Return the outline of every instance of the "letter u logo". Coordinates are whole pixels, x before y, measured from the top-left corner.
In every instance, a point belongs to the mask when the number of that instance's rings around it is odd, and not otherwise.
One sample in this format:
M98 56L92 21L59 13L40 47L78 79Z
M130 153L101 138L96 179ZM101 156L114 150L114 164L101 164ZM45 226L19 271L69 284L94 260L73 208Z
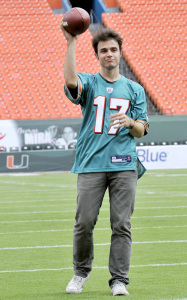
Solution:
M29 164L29 156L27 155L21 155L21 164L18 165L14 164L14 156L10 155L12 156L7 156L7 168L10 169L21 169L28 168Z

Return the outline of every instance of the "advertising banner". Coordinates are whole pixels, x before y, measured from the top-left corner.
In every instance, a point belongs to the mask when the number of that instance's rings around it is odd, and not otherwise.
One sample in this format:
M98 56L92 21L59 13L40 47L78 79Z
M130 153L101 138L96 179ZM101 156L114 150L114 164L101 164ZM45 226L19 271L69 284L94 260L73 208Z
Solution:
M72 167L74 160L75 154L75 150L49 150L45 151L29 151L6 153L0 153L0 173L21 173L36 172L40 172L69 171Z
M34 172L67 171L71 170L74 161L77 139L81 124L82 119L78 118L76 119L58 119L36 120L19 120L15 121L11 120L0 120L0 173ZM187 168L187 145L169 145L165 146L145 146L137 147L137 153L140 160L147 170L160 169L164 169Z
M19 120L15 121L11 120L0 120L0 151L16 151L27 150L56 149L64 149L62 150L74 149L76 148L77 138L80 128L81 122L80 117L76 119L59 119L37 120Z
M68 150L58 150L55 149L51 150L26 151L14 152L0 152L0 173L7 173L30 172L41 172L64 171L70 171L73 165L75 154L75 150L70 149ZM149 146L137 147L137 153L140 160L147 170L162 169L174 169L187 168L187 145L180 145L178 146Z
M137 147L137 152L139 159L148 170L159 169L174 169L187 168L187 145L169 145L165 146L149 146Z

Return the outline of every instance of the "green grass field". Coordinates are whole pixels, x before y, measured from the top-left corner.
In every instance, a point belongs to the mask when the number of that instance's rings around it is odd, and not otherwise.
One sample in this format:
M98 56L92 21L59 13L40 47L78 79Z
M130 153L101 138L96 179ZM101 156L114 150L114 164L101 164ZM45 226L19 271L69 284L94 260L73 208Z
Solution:
M73 299L112 299L113 297L108 286L108 280L110 276L108 269L108 261L110 238L110 233L108 193L106 193L94 234L95 252L95 257L90 279L85 285L82 294L76 295L66 295L65 290L66 286L73 274L72 257L72 241L74 218L76 206L76 175L68 173L52 173L48 174L26 174L22 176L0 176L0 300L50 300ZM187 299L187 201L187 169L175 170L148 171L138 183L135 210L132 219L132 234L133 242L131 264L129 275L130 279L130 284L127 288L130 293L129 300L146 300Z

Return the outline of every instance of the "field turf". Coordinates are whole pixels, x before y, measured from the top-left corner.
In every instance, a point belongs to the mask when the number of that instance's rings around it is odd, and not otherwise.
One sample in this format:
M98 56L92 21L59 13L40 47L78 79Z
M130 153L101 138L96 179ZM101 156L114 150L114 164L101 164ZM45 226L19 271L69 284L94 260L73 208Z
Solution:
M110 231L108 193L106 193L94 233L95 253L92 272L90 274L90 280L85 284L82 294L76 295L67 295L65 291L66 286L73 274L72 255L72 241L74 218L76 206L76 175L68 173L51 173L47 174L25 174L21 176L0 175L0 300L50 300L73 299L112 299L113 297L108 286L108 280L110 276L108 269L108 260L111 229ZM132 235L133 241L130 273L130 285L127 287L130 297L120 297L135 300L154 300L187 299L187 169L182 170L166 170L148 171L138 182L135 210L132 219Z

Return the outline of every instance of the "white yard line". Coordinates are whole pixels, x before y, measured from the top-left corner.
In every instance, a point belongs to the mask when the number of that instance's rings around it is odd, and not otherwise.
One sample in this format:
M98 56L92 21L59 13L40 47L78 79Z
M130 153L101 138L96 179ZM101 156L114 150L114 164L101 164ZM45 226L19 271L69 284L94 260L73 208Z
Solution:
M155 215L151 216L139 216L135 217L137 216L132 216L133 219L139 219L144 218L142 219L147 218L163 218L178 217L186 217L187 215L164 215L158 216Z
M20 250L37 249L43 249L60 248L70 248L74 246L72 245L45 245L41 246L34 246L16 247L6 247L0 248L0 251L11 250ZM160 241L151 241L133 242L133 244L155 244L160 243L158 244L167 243L186 243L187 241L187 240L162 240ZM111 244L112 243L97 243L93 245L96 246L107 246Z
M23 212L6 212L0 213L0 215L11 215L34 214L42 214L59 213L69 213L77 211L74 209L72 210L65 210L59 211L61 210L55 211L39 211ZM176 206L170 207L166 206L168 207L136 207L136 210L146 210L150 209L148 210L157 209L174 209L183 208L187 208L187 206ZM109 211L109 208L105 208L107 209L101 209L101 211Z
M56 188L56 187L63 188L77 188L77 184L71 184L73 183L67 184L49 184L48 182L48 184L33 182L35 183L27 182L20 181L18 182L17 180L17 182L9 180L0 180L0 183L6 184L10 186L10 185L13 186L28 186L26 185L31 186L42 187L49 188L47 187Z
M151 195L151 198L155 198L155 199L151 201L153 202L157 198L161 199L164 198L174 198L176 199L171 201L178 201L178 198L180 201L180 197L187 197L187 195L186 191L178 192L174 193L176 192L168 192L170 191L164 192L153 192L149 191L145 192L146 191L142 192L142 193L138 195L137 193L136 198L137 199L149 199ZM169 200L169 202L172 200L167 199L168 202ZM141 194L144 193L143 195ZM156 201L158 201L157 199Z
M55 189L49 188L48 188L44 186L45 190L44 190L40 188L36 189L37 188L33 188L27 189L29 188L24 189L20 186L17 186L12 189L9 189L10 194L15 192L15 188L19 193L23 192L23 193L27 192L30 193L37 192L41 193L46 192L44 191L51 192L53 194L57 192L57 193L61 193L62 195L62 191L64 193L68 193L69 195L69 190L71 187L69 186L65 191L64 187L60 188L55 187ZM1 192L2 190L5 194L7 190L7 186L1 186Z
M31 272L35 272L52 271L60 271L73 270L73 267L65 267L63 268L54 268L40 269L22 270L1 270L0 273L14 273ZM162 267L179 266L183 266L187 265L187 263L186 262L182 262L180 263L175 263L155 264L137 265L131 265L130 269L131 268L138 268L155 267ZM93 266L93 269L108 269L108 266Z
M18 187L19 186L26 186L41 187L50 188L48 187L54 188L58 188L56 187L63 188L77 188L77 184L71 184L73 183L67 184L48 184L33 182L32 183L30 182L17 181L17 182L9 180L2 180L1 178L0 183L7 184L9 187L11 184L12 188L14 186ZM170 183L166 184L162 184L158 183L158 184L145 185L137 186L142 189L147 188L162 187L166 188L167 187L171 188L171 184ZM183 186L186 187L186 184L176 184L172 183L172 187L179 187ZM187 176L185 173L185 177Z
M71 210L55 211L40 211L36 212L38 211L28 212L12 212L4 213L0 213L0 215L18 215L22 214L20 215L25 214L43 214L58 213L69 213L77 211L74 209L75 210Z
M44 207L51 207L70 206L75 206L76 204L76 203L75 199L64 199L60 200L50 200L44 201L46 200L42 200L36 201L38 200L30 201L4 202L0 202L0 204L4 203L5 204L13 204L15 203L15 205L7 206L0 206L0 208L4 209L21 208L38 208L38 205L21 205L17 206L16 204L19 203L26 203L26 204L34 202L63 202L67 201L68 203L49 204L41 205L39 206ZM181 199L179 200L169 200L161 201L163 200L142 201L138 201L137 199L137 204L146 204L155 203L153 204L159 203L182 202L186 201L186 199ZM106 206L107 204L109 207L109 203L107 202L103 202L102 206ZM135 209L138 209L138 206L136 206ZM69 203L70 201L75 203ZM160 207L163 208L165 207ZM107 198L106 200L108 200ZM187 207L186 205L185 207Z
M50 219L48 220L24 220L8 221L0 221L0 224L19 223L24 223L41 222L62 222L75 221L75 219ZM187 216L186 214L184 215L169 215L153 216L136 216L138 217L132 216L132 219L139 219L156 218L168 218L181 217L185 217ZM100 217L99 220L109 220L109 217L107 218Z
M183 208L187 208L186 204L185 206L167 206L161 207L163 206L155 207L157 206L153 207L135 207L136 211L138 209L143 210L148 209L152 210L150 209L172 209Z
M35 222L33 223L38 222L71 222L76 220L74 219L52 219L48 220L25 220L9 221L1 221L0 223L3 224L18 223L31 223ZM109 218L105 218L106 220Z
M47 199L39 200L40 199L34 200L27 200L9 201L0 201L0 204L7 204L28 203L36 203L45 202L43 203L50 202L66 202L73 201L75 205L76 203L76 197L72 198L70 198L54 199L54 196L53 199ZM186 203L186 199L164 200L150 200L140 201L137 199L143 199L147 197L143 196L141 197L139 196L136 197L136 201L138 204L149 203L167 203L174 202L176 203L177 201L181 202L185 201ZM67 204L61 203L63 204L57 204L53 205L53 204L43 205L41 206L53 206L64 205L68 205L68 202ZM169 196L167 196L153 195L150 197L154 197L165 198ZM18 206L21 207L39 207L37 206L30 206L24 205L26 206ZM10 206L8 207L1 206L0 208L10 208ZM103 205L108 205L108 203L103 202L102 206ZM104 201L109 201L109 199L105 198ZM176 195L172 195L169 197L176 197ZM187 194L184 194L183 197L187 197ZM11 204L11 208L14 207L18 207L16 206L12 206ZM73 205L72 203L71 205ZM180 196L181 198L181 195Z
M32 230L28 231L12 232L0 232L0 235L17 234L37 233L42 233L59 232L64 232L73 231L73 228L69 229L59 229L41 230L35 230L37 231ZM151 229L158 229L175 228L183 228L187 227L187 225L177 225L173 226L163 226L145 227L133 227L130 229L134 230ZM104 231L111 230L111 228L95 228L94 231Z
M75 208L76 204L77 203L62 203L60 204L53 204L41 205L40 203L40 208L43 207L41 208L46 207L58 207L71 206L69 207L74 206ZM38 205L18 205L20 206L14 205L16 206L12 205L10 206L6 206L8 207L2 206L0 206L1 209L8 209L17 208L15 209L20 208L38 208ZM103 205L108 205L108 203L103 203Z
M184 174L174 174L176 173L171 174L170 172L170 174L158 173L160 174L156 173L152 172L154 173L148 173L150 174L146 173L146 175L150 176L163 177L184 177L182 176L187 177L187 174L182 173Z
M62 194L62 192L58 193L61 195L56 199L55 198L55 193L51 192L51 198L53 199L42 199L44 200L37 199L35 200L31 199L30 201L30 198L33 198L33 189L32 191L32 195L29 197L28 194L24 196L24 200L22 200L8 201L12 199L12 196L8 196L7 194L7 190L6 188L6 201L0 201L0 204L11 204L18 203L47 202L57 202L70 201L74 201L76 204L76 192L75 194L67 195ZM149 203L158 202L164 202L164 201L160 200L156 200L157 198L161 199L168 198L175 198L175 200L169 200L165 201L166 202L177 202L176 197L181 201L186 201L186 199L180 199L180 197L187 197L187 193L183 192L181 194L181 191L177 193L175 193L167 191L167 192L160 193L162 192L146 192L146 194L142 195L136 195L136 201L139 202L138 199L148 199L151 194L151 198L155 198L156 199L151 201L147 200L146 200L140 203L146 203L151 202ZM1 195L3 199L4 197L2 195L2 191L1 189ZM15 195L15 190L11 192ZM107 197L104 199L108 201ZM21 197L20 191L19 193L20 197ZM68 197L69 198L64 198L64 197ZM26 193L25 191L22 192ZM58 198L62 197L61 198L61 199ZM10 195L10 190L9 193Z
M174 298L170 299L172 298L168 299L159 299L162 300L187 300L187 298L178 298L172 299Z
M70 201L74 201L76 204L76 198L70 199L72 198L68 198L56 199L53 198L55 197L51 197L54 199L44 199L42 200L36 199L38 200L26 200L10 201L0 201L0 204L6 204L27 203L43 202L57 202ZM32 196L33 198L33 195Z

